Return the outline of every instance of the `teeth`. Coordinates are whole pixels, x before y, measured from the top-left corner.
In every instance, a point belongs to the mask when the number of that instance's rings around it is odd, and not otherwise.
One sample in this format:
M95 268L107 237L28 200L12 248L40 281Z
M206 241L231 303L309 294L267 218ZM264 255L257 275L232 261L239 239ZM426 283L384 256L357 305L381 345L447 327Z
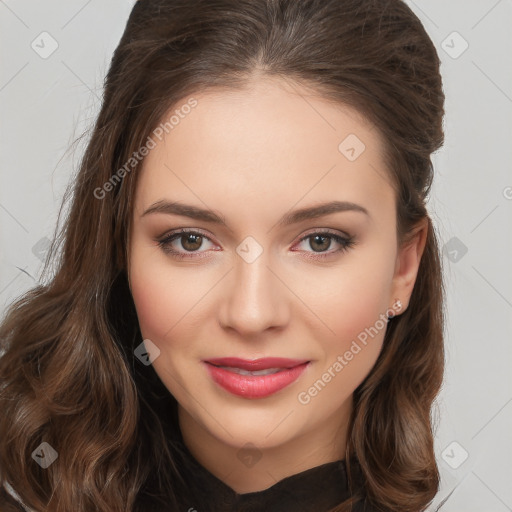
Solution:
M265 375L274 374L284 369L282 368L271 368L262 370L254 371L248 371L243 369L231 367L221 366L219 366L219 367L232 372L235 373L242 375L247 375L258 376Z

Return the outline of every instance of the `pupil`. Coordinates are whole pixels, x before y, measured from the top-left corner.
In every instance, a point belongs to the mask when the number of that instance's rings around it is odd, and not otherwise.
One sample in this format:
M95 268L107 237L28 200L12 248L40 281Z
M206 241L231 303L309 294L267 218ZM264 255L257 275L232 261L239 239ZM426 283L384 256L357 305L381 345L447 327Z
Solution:
M201 245L202 237L197 235L191 234L189 234L182 237L182 244L185 249L193 251L193 250L197 250ZM194 240L194 238L196 242L192 241L192 247L190 247L189 241L190 239ZM185 239L185 243L183 243L183 239ZM193 245L195 244L196 246Z
M320 239L324 241L323 245L322 243L323 247L320 250L316 251L317 250L313 247L315 246L310 246L317 252L321 252L322 249L327 249L329 246L329 237L325 236L317 235L315 235L312 240L315 244L317 240ZM327 241L327 244L324 243Z

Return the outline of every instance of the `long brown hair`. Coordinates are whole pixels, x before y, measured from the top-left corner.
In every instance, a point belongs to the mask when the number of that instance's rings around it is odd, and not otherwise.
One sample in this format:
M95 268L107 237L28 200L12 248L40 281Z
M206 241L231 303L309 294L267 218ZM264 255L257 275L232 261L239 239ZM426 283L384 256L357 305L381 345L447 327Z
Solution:
M71 203L62 228L57 230L41 283L11 305L0 328L0 490L7 482L27 506L38 511L68 512L145 510L150 498L178 511L180 493L185 492L174 436L176 432L175 401L150 366L143 366L133 355L142 338L127 280L127 243L140 158L139 151L168 112L195 94L213 87L242 88L256 75L283 77L332 100L355 107L378 128L386 143L386 166L396 193L397 231L399 243L405 243L419 221L428 219L428 237L408 309L389 322L381 354L371 372L355 392L346 456L350 483L358 471L368 500L382 511L423 511L437 493L439 476L434 453L431 409L443 379L444 294L440 256L435 231L425 206L433 178L431 154L443 144L442 122L444 99L437 52L419 19L402 0L139 0L134 6L106 77L102 106L77 173L65 201ZM58 451L58 458L44 470L30 456L43 441ZM0 498L1 511L19 510L3 491ZM364 494L354 489L354 497L335 510L351 510L351 503Z

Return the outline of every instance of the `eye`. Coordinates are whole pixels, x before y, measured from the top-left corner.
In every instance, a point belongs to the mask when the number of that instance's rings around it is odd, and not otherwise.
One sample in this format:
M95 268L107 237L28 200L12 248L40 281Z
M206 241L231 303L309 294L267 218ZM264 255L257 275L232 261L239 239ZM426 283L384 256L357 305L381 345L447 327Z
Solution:
M308 246L313 249L313 253L306 250L307 258L316 259L320 259L328 257L334 254L345 252L352 248L355 244L355 236L343 236L335 232L326 229L325 231L309 233L300 239L299 244L309 240ZM325 250L331 248L332 241L339 244L340 248L327 252Z
M164 237L163 239L157 240L159 247L167 254L179 259L192 258L202 258L204 253L199 251L205 240L212 243L210 239L201 232L184 229L180 229L180 230L172 232ZM181 245L181 247L185 252L176 249L175 245ZM198 253L197 255L193 253Z
M205 241L213 244L209 237L196 230L181 229L167 234L164 238L156 240L160 248L166 253L177 259L196 258L206 257L207 251L199 251ZM309 240L309 247L313 249L313 252L305 251L307 258L316 259L320 259L328 257L334 254L347 251L355 245L355 236L343 236L338 233L327 230L307 234L300 239L299 244ZM333 241L340 246L338 249L326 252L331 246Z

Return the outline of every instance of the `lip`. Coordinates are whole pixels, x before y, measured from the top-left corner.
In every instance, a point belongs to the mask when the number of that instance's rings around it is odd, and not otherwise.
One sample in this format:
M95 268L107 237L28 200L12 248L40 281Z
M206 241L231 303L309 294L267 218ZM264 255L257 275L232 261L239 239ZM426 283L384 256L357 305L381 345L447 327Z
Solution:
M271 368L292 368L307 362L309 360L301 359L295 359L275 357L269 357L250 360L233 357L229 357L225 358L206 359L206 362L217 366L224 366L243 369L250 371L256 371Z
M254 360L247 360L236 358L221 358L219 359L211 359L203 362L210 376L215 383L232 394L248 399L258 399L267 397L281 390L296 381L304 372L311 362L304 360L277 358L266 358ZM265 375L242 375L220 367L216 365L242 369L248 371L255 371L273 368L284 368L276 373Z

